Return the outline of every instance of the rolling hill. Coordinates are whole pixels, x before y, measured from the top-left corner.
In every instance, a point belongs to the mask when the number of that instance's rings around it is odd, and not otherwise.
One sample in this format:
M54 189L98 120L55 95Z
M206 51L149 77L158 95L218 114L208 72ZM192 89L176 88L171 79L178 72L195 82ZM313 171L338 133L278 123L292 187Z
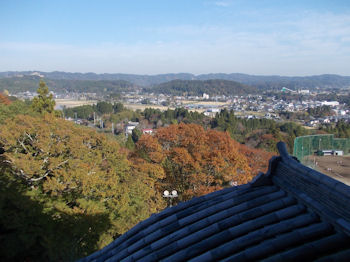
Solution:
M133 84L123 80L80 80L58 79L52 79L44 78L44 80L49 87L50 90L58 93L73 92L106 93L117 93L125 91L134 91L138 88ZM34 92L37 90L40 79L40 76L23 76L21 77L17 76L13 77L0 78L0 90L4 90L7 89L10 93L14 94L20 92L29 91Z
M89 86L96 85L99 89L101 85L108 85L113 89L117 86L124 86L152 87L175 80L199 80L203 81L220 79L221 80L233 81L261 89L281 89L283 86L291 89L311 89L318 88L322 89L343 88L350 87L350 76L343 76L331 74L327 74L311 76L294 76L264 75L252 75L236 73L229 74L221 73L204 74L196 75L188 73L165 74L149 75L123 74L112 74L80 73L59 72L57 71L51 72L29 71L11 71L9 72L0 72L0 88L3 88L4 82L13 88L17 87L19 83L32 88L32 84L28 84L31 77L36 77L40 75L47 79L52 80L58 87L77 88L82 84ZM95 82L77 82L79 81L97 81ZM98 81L106 81L101 83Z

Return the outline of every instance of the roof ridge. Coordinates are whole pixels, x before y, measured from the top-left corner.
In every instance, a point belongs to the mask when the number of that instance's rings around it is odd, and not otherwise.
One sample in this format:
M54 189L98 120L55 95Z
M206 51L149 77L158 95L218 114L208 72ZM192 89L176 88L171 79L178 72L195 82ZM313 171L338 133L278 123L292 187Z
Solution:
M348 186L343 183L315 170L301 164L298 159L288 154L286 146L284 142L279 142L277 145L278 150L280 154L283 163L284 163L305 175L307 175L306 177L310 179L311 180L315 180L320 183L331 189L336 191L341 194L342 194L350 200L350 186Z
M269 169L265 174L261 173L251 183L253 187L268 184L276 184L306 204L324 217L325 217L350 235L350 186L348 186L343 183L301 164L296 158L288 154L286 146L284 142L279 142L277 146L280 156L272 158L269 163Z

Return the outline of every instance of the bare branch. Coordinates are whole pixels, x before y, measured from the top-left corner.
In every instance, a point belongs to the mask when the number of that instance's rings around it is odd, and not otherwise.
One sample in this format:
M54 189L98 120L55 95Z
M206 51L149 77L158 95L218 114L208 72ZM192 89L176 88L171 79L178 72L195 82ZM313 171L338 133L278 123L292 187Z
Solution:
M25 131L26 136L33 142L34 141L32 137L26 132Z
M17 168L13 163L13 162L9 160L5 160L2 162L7 163L11 165L20 172L16 172L12 171L13 174L25 179L27 182L30 181L30 177L27 175L25 173L22 169Z
M49 157L45 157L43 161L43 164L41 166L41 170L44 166L44 164L48 162Z
M57 165L54 169L56 169L63 165L69 161L69 159L66 159L66 160Z
M17 140L26 152L28 152L27 148L26 147L23 142L24 141L20 141L19 139Z
M61 166L68 162L70 160L68 159L58 164L55 168L47 170L43 176L36 178L30 178L23 170L18 168L14 165L12 161L8 160L5 160L2 162L11 164L13 167L19 171L19 173L17 172L13 172L14 174L23 178L28 182L36 182L41 180L48 176L53 170L57 169Z
M58 164L55 168L47 170L44 175L38 178L31 178L30 181L32 182L36 182L41 180L48 176L51 172L63 165L69 161L69 159L66 160Z
M29 179L31 183L32 182L36 182L41 180L48 176L50 174L51 170L48 170L44 175L38 178L33 178Z

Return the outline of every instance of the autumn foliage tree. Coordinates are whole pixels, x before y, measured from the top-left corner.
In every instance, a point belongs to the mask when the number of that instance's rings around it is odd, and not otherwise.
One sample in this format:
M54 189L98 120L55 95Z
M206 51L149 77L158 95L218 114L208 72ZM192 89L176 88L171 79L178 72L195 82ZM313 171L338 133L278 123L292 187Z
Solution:
M153 178L154 168L140 164L136 170L131 165L122 149L116 141L87 128L77 126L70 122L56 118L51 113L38 117L19 115L10 120L5 121L0 130L0 165L1 171L0 184L0 225L2 237L7 240L1 246L15 254L6 254L8 260L33 260L62 261L73 260L101 248L137 223L163 207L161 198L157 203L159 197L154 189L155 180L160 177ZM26 254L25 258L20 254Z
M8 97L4 94L0 93L0 104L9 105L11 104L11 102Z
M239 153L243 154L249 161L249 165L252 171L251 171L253 176L257 175L261 172L267 172L268 169L269 159L271 159L274 154L270 152L260 149L251 148L245 145L237 143L236 141Z
M160 207L165 207L165 204L161 194L162 190L162 182L165 178L165 172L162 166L165 156L160 145L155 138L149 135L143 135L141 137L136 145L136 149L132 152L130 157L132 163L132 167L136 176L141 177L144 183L153 190L153 194L144 198L148 201L156 203Z
M194 124L180 124L171 126L164 128L158 129L154 137L147 135L142 136L136 146L136 150L139 156L148 163L161 166L164 171L165 177L162 181L163 188L171 189L176 189L180 194L180 200L185 200L220 189L233 183L241 184L246 183L252 179L252 173L247 159L239 150L238 144L226 133L213 130L206 130L201 126Z

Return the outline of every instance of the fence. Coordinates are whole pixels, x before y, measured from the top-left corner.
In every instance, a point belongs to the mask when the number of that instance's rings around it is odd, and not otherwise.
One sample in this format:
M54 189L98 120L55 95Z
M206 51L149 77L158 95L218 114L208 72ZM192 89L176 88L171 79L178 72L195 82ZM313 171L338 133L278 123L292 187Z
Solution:
M303 162L305 156L312 155L319 150L342 150L346 154L350 153L350 138L334 138L333 134L327 135L317 135L303 136L295 138L294 142L293 155Z

